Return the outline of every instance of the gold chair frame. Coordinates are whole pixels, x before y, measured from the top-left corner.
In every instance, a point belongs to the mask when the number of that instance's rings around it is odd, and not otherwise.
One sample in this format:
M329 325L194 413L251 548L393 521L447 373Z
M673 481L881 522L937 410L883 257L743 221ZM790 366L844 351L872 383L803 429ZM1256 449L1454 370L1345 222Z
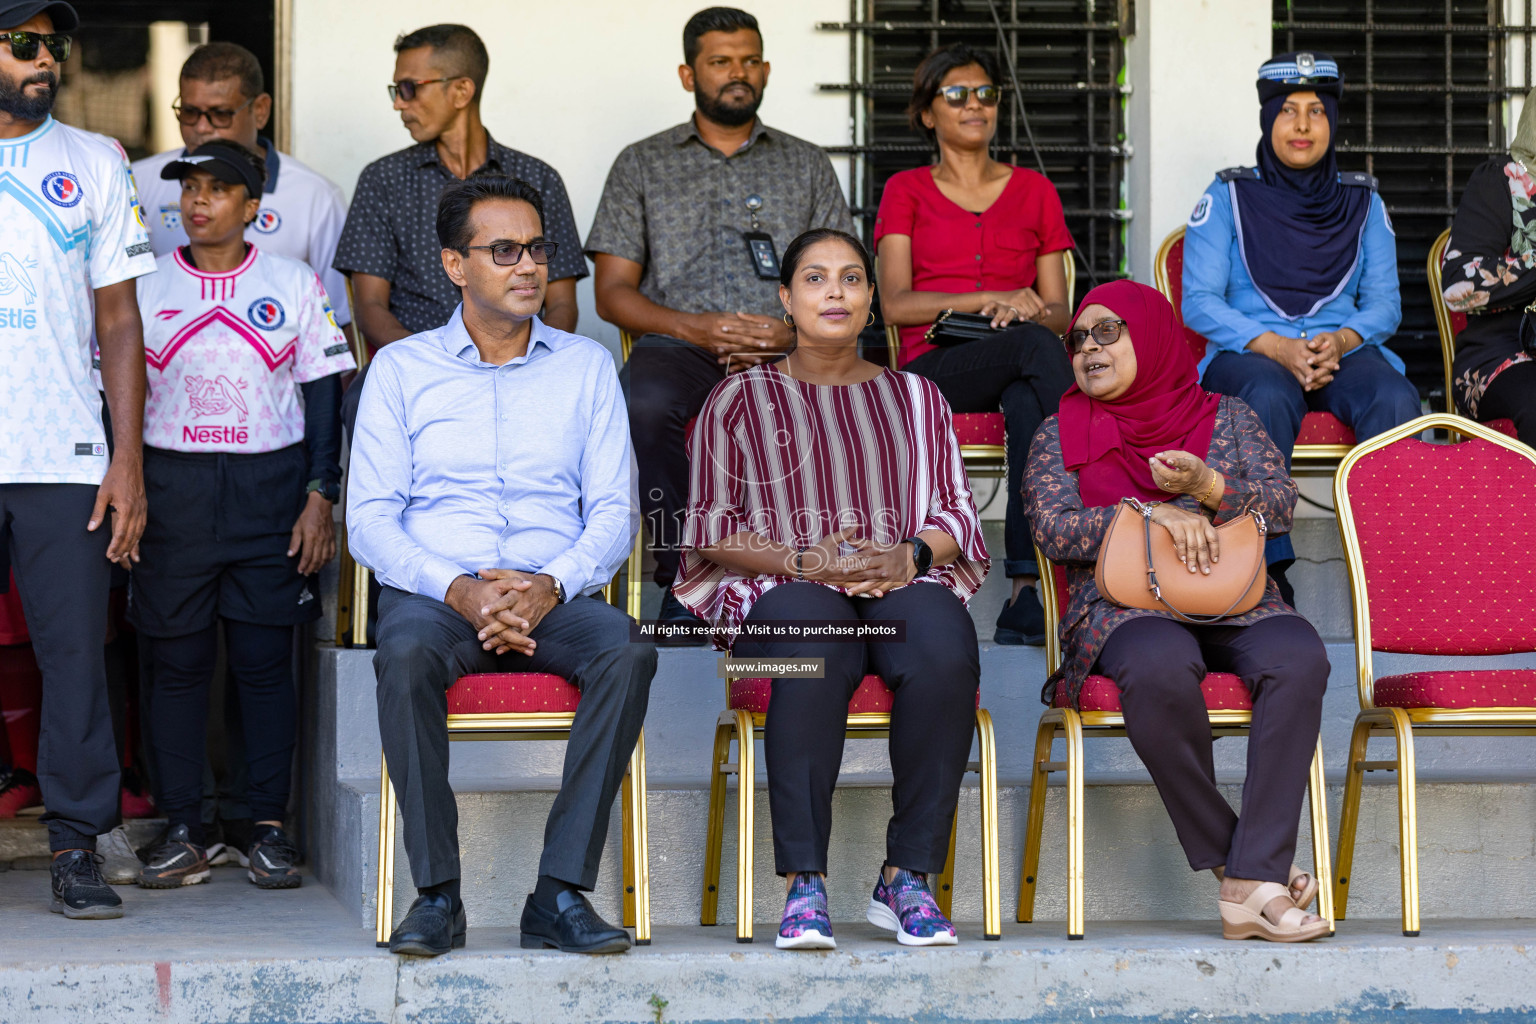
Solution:
M1452 389L1455 348L1455 337L1452 328L1450 311L1445 302L1442 289L1442 267L1443 255L1452 232L1448 227L1436 237L1429 250L1426 262L1428 282L1440 343L1443 366L1446 412L1453 415L1457 413Z
M1331 476L1336 472L1339 462L1352 450L1352 446L1341 444L1296 444L1293 449L1291 461L1291 476ZM1154 268L1154 280L1156 288L1180 311L1179 319L1182 326L1182 300L1175 300L1166 267L1168 255L1175 244L1184 238L1186 230L1182 225L1167 236L1158 248Z
M1436 428L1494 443L1536 463L1536 453L1505 435L1459 415L1429 413L1358 445L1340 468L1334 485L1334 496L1352 594L1358 692L1361 708L1352 731L1339 835L1334 901L1339 920L1345 917L1364 773L1371 771L1396 771L1397 781L1403 935L1411 937L1420 934L1417 846L1415 732L1444 736L1536 736L1536 708L1405 709L1374 706L1374 674L1368 590L1348 487L1349 474L1361 459L1396 442ZM1396 751L1393 760L1375 761L1366 759L1368 740L1373 737L1392 737Z
M700 924L716 925L724 833L727 775L737 776L737 942L753 942L754 799L755 795L755 740L763 735L766 715L739 709L726 709L718 716L711 770L710 802ZM966 771L980 774L980 800L984 934L987 941L1000 939L1000 884L997 815L997 772L995 732L988 710L976 708L976 730L979 760L968 762ZM883 713L850 713L847 717L847 738L874 739L889 737L891 714ZM944 871L935 877L934 897L944 915L950 915L959 809L951 827L948 855ZM737 748L736 761L730 758L733 739Z
M650 945L650 918L644 739L643 729L638 739L621 786L620 802L621 806L623 893L623 926L634 928L636 945ZM536 713L452 714L446 716L450 740L568 740L576 712L544 712ZM376 946L387 947L393 924L394 849L397 820L397 803L385 757L381 756L380 815L376 888Z
M1016 919L1021 923L1032 923L1043 839L1046 788L1049 773L1063 771L1067 774L1068 886L1068 940L1084 939L1084 837L1086 829L1084 797L1084 763L1083 742L1085 737L1126 737L1122 712L1081 711L1071 708L1049 708L1042 713L1036 735ZM1319 915L1328 921L1331 935L1335 921L1330 880L1329 841L1321 740L1319 736L1310 771L1308 790L1314 861L1313 873L1319 884ZM1046 656L1048 673L1054 673L1060 665L1062 654L1057 629L1060 616L1053 565L1036 546L1047 629ZM1242 710L1210 710L1209 715L1213 736L1245 736L1251 724L1251 712ZM1054 739L1065 739L1066 755L1063 761L1051 761Z

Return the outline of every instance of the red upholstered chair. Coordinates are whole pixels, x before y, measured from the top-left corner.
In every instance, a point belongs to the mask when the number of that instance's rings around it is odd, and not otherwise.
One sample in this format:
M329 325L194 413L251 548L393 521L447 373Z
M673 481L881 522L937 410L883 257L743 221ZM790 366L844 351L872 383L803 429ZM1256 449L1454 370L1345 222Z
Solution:
M1355 443L1353 431L1330 413L1309 411L1304 415L1292 456L1292 476L1314 475L1327 476L1334 472L1339 461ZM1154 272L1156 286L1169 300L1182 321L1182 267L1185 228L1180 227L1164 240L1157 255ZM1204 357L1208 341L1186 326L1184 330L1186 340L1197 362Z
M1068 939L1084 938L1084 843L1085 827L1083 738L1126 736L1119 691L1113 681L1099 674L1087 678L1080 696L1080 710L1071 708L1064 693L1041 715L1036 738L1016 920L1024 924L1033 920L1039 862L1042 849L1047 775L1062 770L1067 776L1068 868ZM1252 706L1249 691L1237 675L1211 672L1201 683L1214 736L1245 735L1251 723ZM1319 884L1319 915L1333 923L1329 859L1329 842L1320 738L1310 772L1309 803L1313 845L1313 874ZM1047 627L1046 655L1048 672L1056 672L1062 657L1057 625L1068 598L1065 572L1035 548L1043 579L1051 579L1053 586L1041 587ZM1055 739L1065 740L1065 761L1051 761Z
M954 428L964 464L969 474L973 477L1003 479L1007 477L1005 423L1001 412L953 414ZM886 324L886 333L888 364L890 369L897 370L900 345L899 328L893 324ZM1071 249L1062 252L1065 267L1067 288L1067 306L1071 311L1075 289L1076 268Z
M1426 267L1431 301L1435 313L1442 355L1446 409L1449 414L1457 414L1453 390L1453 367L1455 351L1455 337L1466 327L1467 319L1466 314L1450 310L1444 299L1442 273L1444 254L1451 234L1448 227L1434 240L1428 254ZM1510 437L1517 437L1513 421L1505 418L1488 421L1488 426Z
M447 722L450 740L567 740L580 700L580 691L560 675L529 673L476 673L461 677L447 692L448 708ZM620 793L623 873L623 926L634 928L636 945L650 944L650 922L644 738L643 730L632 754ZM393 923L392 901L397 804L386 761L381 757L380 817L377 878L376 945L387 946Z
M1364 771L1397 771L1403 934L1419 934L1414 735L1536 735L1536 668L1428 670L1377 678L1373 668L1373 652L1461 656L1536 652L1536 492L1536 452L1485 425L1445 413L1421 417L1360 445L1341 465L1333 490L1352 588L1360 710L1352 734L1340 827L1335 901L1340 919L1345 914ZM1367 741L1377 735L1395 739L1395 758L1385 761L1366 760ZM1467 439L1451 445L1418 441L1420 431L1441 427Z
M771 693L770 678L740 678L727 681L727 707L718 717L711 771L710 812L706 845L706 861L700 924L716 925L723 842L727 775L736 775L738 782L737 942L750 943L753 938L753 898L755 759L754 741L763 734ZM980 707L978 694L976 717L978 760L969 763L967 769L980 775L980 809L984 935L989 940L1000 939L1000 879L998 846L996 745L989 711ZM850 738L869 739L889 737L893 694L878 675L865 675L848 706L847 734ZM950 914L958 812L951 831L949 852L943 874L932 879L935 900L946 915ZM735 760L730 759L733 740L738 750Z

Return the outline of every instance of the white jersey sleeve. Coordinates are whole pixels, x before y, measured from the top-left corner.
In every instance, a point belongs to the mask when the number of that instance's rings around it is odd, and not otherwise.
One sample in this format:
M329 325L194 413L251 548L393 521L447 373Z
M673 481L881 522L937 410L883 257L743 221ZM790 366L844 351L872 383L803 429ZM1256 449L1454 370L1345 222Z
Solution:
M299 383L306 383L356 368L348 342L340 330L321 279L311 271L299 281L298 334L293 373L294 380Z
M91 287L97 289L151 273L155 270L155 259L148 238L130 164L114 140L113 144L122 159L116 168L104 164L93 189L87 193L88 200L93 202L92 214L94 222L87 268Z

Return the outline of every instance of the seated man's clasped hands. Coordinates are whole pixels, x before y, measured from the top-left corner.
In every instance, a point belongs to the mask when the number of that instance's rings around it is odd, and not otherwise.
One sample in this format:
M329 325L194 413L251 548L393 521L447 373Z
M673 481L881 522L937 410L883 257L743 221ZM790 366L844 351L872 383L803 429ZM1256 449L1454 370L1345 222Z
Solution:
M1225 937L1295 942L1327 935L1328 922L1304 912L1318 885L1293 865L1300 807L1318 732L1329 667L1324 647L1314 628L1282 600L1272 579L1256 608L1206 625L1188 625L1168 612L1122 607L1105 600L1094 579L1099 550L1122 498L1156 502L1151 523L1172 535L1177 555L1191 573L1207 572L1222 555L1214 526L1255 510L1263 515L1271 532L1288 532L1298 492L1258 417L1241 400L1202 391L1173 308L1161 294L1143 285L1119 280L1088 292L1066 337L1076 383L1033 439L1025 486L1029 514L1041 552L1066 568L1070 597L1061 618L1062 666L1046 683L1045 702L1077 706L1087 676L1102 673L1118 686L1128 737L1159 790L1192 870L1212 870L1221 880L1219 905ZM1210 722L1201 684L1208 671L1237 674L1251 693L1253 709L1240 817L1216 787Z
M849 702L867 672L877 673L894 693L890 739L894 810L867 917L908 945L954 944L957 932L937 907L926 878L945 866L953 817L969 752L979 680L978 638L964 603L980 588L989 564L946 402L933 382L859 359L858 334L871 319L871 259L857 238L823 228L803 234L786 248L779 293L786 317L795 325L797 346L778 363L754 366L716 385L700 414L690 445L692 480L677 598L716 629L716 644L743 658L822 658L824 678L774 678L764 735L776 869L787 881L787 901L776 943L780 949L833 949L826 888L832 797L842 759ZM821 627L889 626L889 641L777 633L779 624L798 622Z
M656 657L652 645L631 642L628 616L592 598L626 558L638 521L632 498L630 441L616 373L608 351L592 340L550 328L539 319L555 244L545 239L540 193L522 181L490 175L450 185L440 201L437 226L444 268L464 298L446 326L398 341L379 352L361 400L352 455L348 513L350 549L382 582L376 669L381 740L400 805L413 881L420 894L389 940L392 952L436 956L466 941L454 795L448 779L447 692L462 675L475 672L542 672L560 675L581 690L559 793L549 814L537 882L521 916L521 945L590 953L619 952L631 945L628 933L601 920L583 894L595 886L612 804L643 723Z

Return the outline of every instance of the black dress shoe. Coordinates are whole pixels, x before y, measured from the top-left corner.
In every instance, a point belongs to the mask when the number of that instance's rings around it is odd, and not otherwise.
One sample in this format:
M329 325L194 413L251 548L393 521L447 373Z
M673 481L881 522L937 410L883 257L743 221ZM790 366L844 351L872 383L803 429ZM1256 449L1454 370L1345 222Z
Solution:
M1005 604L998 617L993 642L999 645L1018 645L1043 646L1046 636L1044 610L1033 586L1025 586L1017 598Z
M389 949L391 953L414 956L437 956L465 946L467 925L465 911L461 904L455 911L450 897L443 893L426 893L417 897L405 918L390 936Z
M600 954L625 952L632 944L627 930L612 926L602 919L583 895L571 891L560 898L567 906L556 916L535 903L532 894L528 896L520 923L520 946L526 949L555 948L565 952Z

